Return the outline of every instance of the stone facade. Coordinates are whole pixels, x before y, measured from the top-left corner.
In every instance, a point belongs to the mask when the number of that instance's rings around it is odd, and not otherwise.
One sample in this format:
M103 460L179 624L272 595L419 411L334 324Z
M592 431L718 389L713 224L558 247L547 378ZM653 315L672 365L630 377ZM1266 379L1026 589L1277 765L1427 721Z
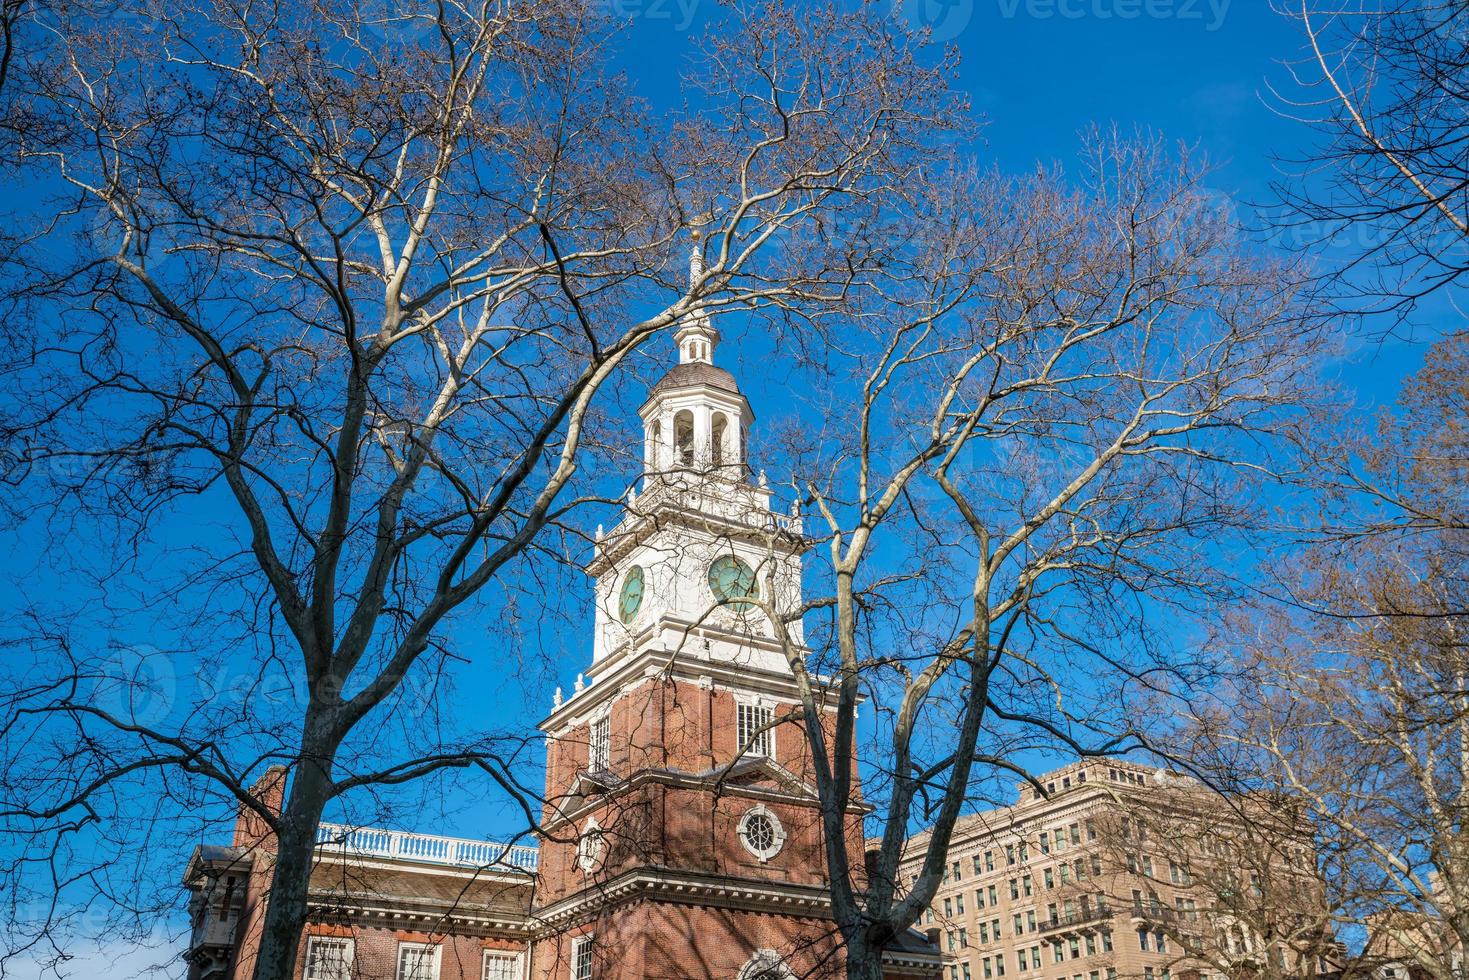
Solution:
M960 818L950 844L944 878L923 924L938 931L948 980L1197 980L1218 977L1315 976L1332 972L1324 956L1336 947L1310 917L1321 897L1309 836L1265 801L1245 799L1227 802L1188 778L1115 760L1073 764L1038 778L1045 792L1022 783L1017 804ZM917 875L928 834L911 839L903 874L910 880Z

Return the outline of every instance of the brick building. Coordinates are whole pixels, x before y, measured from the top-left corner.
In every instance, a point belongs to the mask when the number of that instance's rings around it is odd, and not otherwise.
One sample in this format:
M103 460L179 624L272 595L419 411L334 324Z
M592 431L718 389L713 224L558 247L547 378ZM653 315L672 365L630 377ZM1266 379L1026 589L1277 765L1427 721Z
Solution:
M1073 764L1039 777L1045 792L1022 783L1017 804L960 818L951 842L946 877L923 921L939 931L948 980L1156 980L1325 975L1338 948L1331 938L1309 835L1276 800L1244 799L1227 802L1192 779L1116 760ZM926 834L913 838L907 874L914 875Z
M757 595L786 610L801 602L801 517L772 509L772 494L747 465L744 449L753 414L732 375L712 363L719 335L705 316L693 316L675 334L680 360L653 388L641 410L646 474L617 527L598 534L590 565L596 606L592 663L541 724L547 745L545 810L537 849L358 828L324 827L310 890L311 922L302 941L297 976L309 980L632 980L636 978L813 978L843 973L842 949L829 910L823 845L806 739L797 723L783 720L800 699L773 626L747 599ZM186 873L196 927L190 949L191 980L249 977L269 879L271 837L246 815L230 847L199 847ZM891 977L931 978L939 974L940 951L917 931L899 938L884 954L885 972ZM278 807L286 773L274 770L257 793ZM848 847L860 857L862 810L852 808ZM801 643L799 621L786 628Z

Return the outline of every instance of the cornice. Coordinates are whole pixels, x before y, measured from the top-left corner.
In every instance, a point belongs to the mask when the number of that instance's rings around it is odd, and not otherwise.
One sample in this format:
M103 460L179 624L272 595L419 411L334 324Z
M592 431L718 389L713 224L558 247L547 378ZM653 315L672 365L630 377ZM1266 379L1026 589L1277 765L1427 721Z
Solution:
M414 928L421 930L479 936L506 935L529 938L534 930L534 921L528 913L497 913L487 910L469 909L461 905L444 908L391 904L380 901L356 900L351 896L335 897L318 895L307 898L308 916L311 921L324 922L343 921L363 926Z
M719 876L694 875L661 868L638 868L599 885L592 886L533 913L541 928L553 930L573 924L595 910L641 898L674 903L711 906L818 919L830 919L830 898L826 888Z
M695 491L695 487L670 486L657 486L637 498L634 508L641 508L643 500L649 500L645 509L637 509L598 541L592 559L582 568L591 577L600 577L656 532L669 529L679 529L712 534L717 539L732 539L765 546L778 542L787 556L798 556L809 550L816 543L811 539L781 527L784 516L768 509L752 511L752 515L763 519L756 523L684 505L681 499L684 491ZM768 498L771 494L767 488L741 487L741 493L747 489Z
M694 655L687 642L684 649L675 651L649 646L634 650L624 645L590 667L592 683L549 713L537 727L543 732L556 737L584 722L605 703L634 690L655 679L670 679L697 685L706 681L720 689L762 694L794 703L800 703L800 689L793 674ZM783 651L777 641L752 637L670 617L664 617L657 622L683 631L693 644L702 639L729 639L732 635L749 647L779 653ZM818 686L825 686L826 678L814 678Z

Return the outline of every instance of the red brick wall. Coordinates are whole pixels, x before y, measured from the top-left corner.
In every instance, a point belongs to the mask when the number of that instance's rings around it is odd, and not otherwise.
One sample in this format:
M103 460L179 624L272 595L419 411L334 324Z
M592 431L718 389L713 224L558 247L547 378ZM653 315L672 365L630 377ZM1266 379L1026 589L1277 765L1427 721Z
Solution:
M623 906L572 932L542 940L535 945L532 980L570 980L570 938L589 932L594 935L594 980L685 980L704 977L733 980L757 949L774 949L801 980L817 980L840 976L842 964L840 948L829 921L784 915L644 901Z
M354 980L395 980L399 943L421 943L441 946L439 980L482 980L484 950L489 949L523 952L524 944L506 940L461 936L445 936L395 928L312 924L308 927L298 952L298 967L294 976L301 978L304 974L306 948L310 936L330 936L351 937L354 942Z

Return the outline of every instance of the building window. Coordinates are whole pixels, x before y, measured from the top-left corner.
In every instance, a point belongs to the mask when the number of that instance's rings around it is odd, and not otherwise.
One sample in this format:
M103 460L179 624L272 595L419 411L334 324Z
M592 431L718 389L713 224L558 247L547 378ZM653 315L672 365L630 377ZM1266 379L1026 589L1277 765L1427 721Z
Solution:
M610 746L610 715L605 713L593 719L590 728L588 769L593 772L604 772L609 768Z
M1050 854L1050 836L1048 831L1041 831L1039 835L1039 846L1042 854Z
M1021 914L1015 913L1012 918L1013 933L1015 936L1019 936L1023 934L1023 920Z
M969 963L966 960L962 965L962 970L963 980L972 980L971 973L971 968Z
M1137 932L1139 949L1146 952L1149 948L1149 932L1145 929L1139 929Z
M985 869L988 871L993 871L994 867L993 850L986 850L984 853Z
M396 980L437 980L440 947L433 945L414 943L399 943Z
M1032 933L1036 931L1037 927L1036 915L1034 910L1030 910L1026 912L1028 931Z
M979 855L975 854L972 858L972 868L973 874L978 875L982 872L981 860Z
M1114 950L1112 932L1109 930L1105 930L1101 933L1102 947L1104 952L1111 952Z
M1016 852L1014 844L1007 844L1005 847L1007 866L1013 866L1016 862Z
M944 898L944 914L946 919L953 917L952 898Z
M569 980L590 980L592 973L593 935L584 935L573 938L571 948Z
M577 844L577 865L583 872L590 873L597 869L605 850L605 836L595 819L589 819L584 827Z
M955 906L957 914L962 917L965 913L964 900L963 893L955 895Z
M961 869L961 862L956 860L952 862L952 871L953 879L956 883L962 880Z
M763 862L769 860L780 852L786 839L786 834L777 816L763 805L756 805L745 812L738 826L738 836L745 849ZM948 913L948 904L946 899L946 916Z
M995 885L989 885L987 889L988 904L992 907L997 904L997 889Z
M958 931L959 943L960 947L967 949L969 946L967 931L966 927L960 927Z
M1028 874L1023 877L1022 882L1023 894L1027 897L1033 896L1033 879L1031 875Z
M985 908L984 893L983 889L976 889L974 894L976 907L977 909L981 909Z
M1011 901L1018 900L1020 896L1019 889L1019 879L1013 878L1008 881Z
M737 735L738 743L746 755L769 757L773 755L773 732L769 727L773 719L773 708L754 703L743 704L737 706Z
M1054 962L1059 963L1064 962L1064 951L1062 942L1059 940L1053 940L1052 943L1053 956Z
M486 950L484 954L482 976L483 980L520 980L521 974L521 957L516 953Z
M345 938L310 937L307 944L304 975L305 980L351 980L355 941Z

